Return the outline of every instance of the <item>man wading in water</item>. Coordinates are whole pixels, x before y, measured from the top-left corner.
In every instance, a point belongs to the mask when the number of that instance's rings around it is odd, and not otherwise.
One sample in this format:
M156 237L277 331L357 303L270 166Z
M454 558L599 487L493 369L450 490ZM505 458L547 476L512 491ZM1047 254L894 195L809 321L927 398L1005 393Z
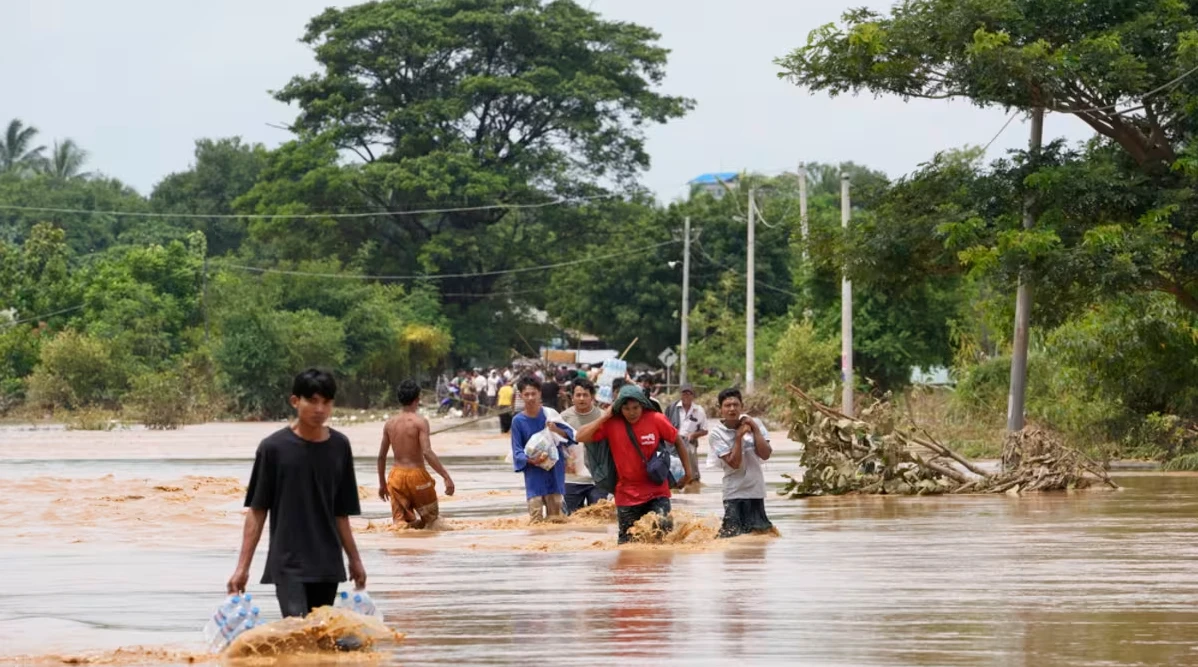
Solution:
M660 443L673 443L684 466L685 474L679 485L685 487L693 478L694 466L687 447L677 431L663 414L653 410L643 391L635 385L626 385L621 388L611 408L604 410L599 419L581 428L577 435L578 442L588 443L606 439L609 444L617 475L615 498L619 531L618 542L622 544L629 540L628 532L634 523L650 512L666 517L671 513L669 480L656 484L650 480L646 471L645 459L653 456ZM629 437L630 430L635 439L635 444Z
M709 435L709 466L714 467L717 461L724 471L723 484L723 501L725 512L719 537L723 538L752 533L773 532L773 526L766 515L764 503L766 492L762 462L769 459L772 453L769 436L761 421L743 413L743 401L740 391L731 388L721 391L718 397L722 420L716 423Z
M574 446L567 450L565 494L566 514L572 514L582 507L592 505L608 497L607 492L596 487L589 471L586 467L584 447ZM578 378L574 383L572 394L573 406L561 414L562 419L577 431L584 426L601 418L602 411L595 407L595 385L585 378Z
M415 529L430 527L439 517L439 508L434 481L425 468L425 460L444 479L446 496L453 496L455 488L453 481L431 448L429 423L426 418L418 414L420 387L414 380L404 380L397 389L397 397L403 410L385 424L378 459L379 497L385 501L390 500L394 524L404 523ZM389 476L385 476L386 462L389 449L394 452L395 464Z
M523 410L514 417L511 429L511 440L514 470L524 474L528 512L532 522L548 521L556 523L565 522L564 503L566 464L565 445L557 445L559 458L551 470L545 470L537 465L540 461L530 460L524 449L531 439L545 428L568 441L573 441L573 428L568 426L569 433L557 424L562 422L561 416L554 410L541 405L541 383L534 378L526 377L518 381L517 388L524 401Z
M341 554L343 549L349 561L349 575L359 589L365 587L366 575L347 517L361 514L350 443L344 435L325 426L332 412L336 389L335 379L327 372L309 368L294 379L290 403L296 411L295 423L265 438L258 447L245 500L247 511L238 565L227 585L228 594L243 592L248 581L250 566L268 516L270 521L269 551L261 584L274 584L282 616L304 616L316 607L333 605L339 583L346 580L346 570Z

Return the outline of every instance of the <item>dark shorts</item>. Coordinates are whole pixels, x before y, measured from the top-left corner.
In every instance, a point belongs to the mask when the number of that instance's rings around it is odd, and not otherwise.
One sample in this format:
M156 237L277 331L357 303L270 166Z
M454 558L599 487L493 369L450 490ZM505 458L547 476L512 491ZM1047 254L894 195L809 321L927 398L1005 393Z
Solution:
M282 617L301 617L305 616L314 609L323 606L333 606L337 594L338 582L316 582L282 581L275 584L277 597Z
M724 538L733 537L746 534L772 531L774 527L768 518L765 511L764 499L735 499L737 500L723 500L725 512L721 528L717 537Z
M566 513L570 514L583 507L596 504L600 500L608 498L609 494L592 484L565 483L565 497Z
M509 412L500 413L499 418L501 433L510 433L511 425L513 418L513 413L509 411ZM511 409L506 407L502 410L509 410Z
M639 505L617 507L617 514L619 531L618 536L618 543L623 544L629 541L628 530L639 520L648 513L655 512L665 517L669 516L671 507L669 498L657 498Z

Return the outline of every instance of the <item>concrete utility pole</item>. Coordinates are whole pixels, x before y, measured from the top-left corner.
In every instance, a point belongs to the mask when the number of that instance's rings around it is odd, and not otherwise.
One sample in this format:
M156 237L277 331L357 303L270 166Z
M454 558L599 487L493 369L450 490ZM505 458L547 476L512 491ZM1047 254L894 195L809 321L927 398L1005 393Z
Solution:
M843 386L842 401L842 412L850 417L854 416L854 395L852 305L852 286L846 270L842 270L842 354L841 361ZM851 212L850 201L850 175L844 172L841 178L841 186L842 204L841 208L842 228L848 230Z
M799 205L801 228L802 252L802 260L806 265L809 259L808 250L809 229L808 222L807 189L807 171L804 163L800 162L798 166L799 196Z
M1029 277L1025 272L1021 272L1017 294L1014 337L1011 366L1007 429L1011 432L1021 431L1024 426L1028 344L1032 295ZM1042 144L1044 109L1038 108L1032 111L1031 135L1029 142L1029 152L1034 156L1040 149ZM1035 197L1030 191L1024 196L1023 229L1030 229L1034 224Z
M205 244L205 253L202 266L202 305L204 321L205 345L210 345L210 326L208 304L208 292L207 288L208 266L208 258L206 253L207 249Z
M746 355L745 392L750 393L754 392L755 376L755 225L756 217L755 190L751 187L748 192L747 241L746 298Z
M685 385L688 381L687 365L688 361L689 313L689 282L690 260L691 228L689 215L684 220L684 243L682 297L681 328L681 335L679 359L679 385Z

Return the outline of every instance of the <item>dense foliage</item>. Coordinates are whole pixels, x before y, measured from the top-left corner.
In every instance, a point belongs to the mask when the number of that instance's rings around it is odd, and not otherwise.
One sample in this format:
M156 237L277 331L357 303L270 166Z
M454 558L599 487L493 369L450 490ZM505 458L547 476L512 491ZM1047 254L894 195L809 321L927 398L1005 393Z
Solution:
M963 418L986 423L1005 411L1014 282L1029 275L1036 290L1029 404L1030 417L1120 452L1162 457L1186 454L1198 415L1198 238L1192 108L1198 85L1198 21L1187 5L1161 0L1090 2L906 0L889 14L855 10L779 62L784 77L813 90L965 98L982 105L1076 113L1098 136L1080 147L1050 141L1037 153L1016 152L987 165L974 147L944 152L897 181L855 163L809 165L809 234L803 237L796 175L742 174L725 188L659 204L637 184L647 164L644 129L683 116L694 103L659 92L668 54L650 29L604 18L568 0L383 0L321 13L301 36L316 56L316 72L284 82L273 95L296 108L292 140L272 150L234 138L197 139L191 168L165 177L146 197L113 178L86 171L87 153L68 139L41 143L36 128L13 120L0 138L0 409L125 410L157 428L220 414L267 416L284 414L287 379L302 365L336 368L347 404L386 404L396 382L411 375L425 380L452 366L503 364L554 339L592 333L644 363L679 341L683 221L692 224L690 379L709 391L740 382L745 370L745 276L750 191L756 202L756 375L776 388L789 383L832 398L839 380L840 280L846 273L854 283L854 351L861 392L904 389L914 368L951 366L959 382L952 408ZM849 174L853 195L852 225L841 229L840 175ZM1035 194L1037 225L1025 231L1019 221L1025 195Z
M948 0L904 0L886 14L864 9L847 12L842 21L813 31L806 45L778 60L780 75L807 88L836 94L859 91L934 99L965 98L980 106L1070 114L1096 131L1096 138L1077 148L1050 141L1036 152L1017 152L990 165L979 164L977 152L937 155L925 168L898 184L878 213L872 244L856 244L850 264L918 285L949 284L967 270L962 289L974 301L953 331L966 354L959 354L962 404L984 395L1006 395L1001 370L1009 323L1010 293L1021 274L1033 284L1039 348L1032 356L1029 409L1033 416L1093 440L1120 439L1155 430L1144 426L1162 412L1192 423L1198 416L1193 401L1193 335L1198 309L1198 210L1195 206L1194 109L1198 79L1198 7L1168 0L1054 2L1038 0L987 0L965 3ZM1031 194L1036 224L1029 230L1021 226L1021 204ZM896 272L887 258L907 258L912 271ZM989 399L985 408L1002 410Z

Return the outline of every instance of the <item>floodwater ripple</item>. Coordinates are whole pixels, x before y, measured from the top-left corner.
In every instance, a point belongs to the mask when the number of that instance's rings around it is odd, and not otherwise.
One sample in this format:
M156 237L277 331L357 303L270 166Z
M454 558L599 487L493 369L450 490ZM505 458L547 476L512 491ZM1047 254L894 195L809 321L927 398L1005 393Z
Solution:
M614 525L592 524L546 529L522 525L519 479L502 460L503 440L475 432L478 448L446 455L462 495L443 504L443 514L460 528L436 534L382 531L358 532L372 592L391 625L408 636L384 664L592 664L616 660L628 664L939 665L972 666L1047 665L1198 665L1198 476L1141 474L1120 476L1124 491L1017 497L770 499L767 507L782 537L739 539L690 549L614 547ZM171 512L130 517L145 528L98 520L78 544L55 536L75 535L75 526L41 523L37 517L76 517L53 507L55 491L38 492L40 479L86 477L80 487L108 494L98 473L113 474L113 486L183 486L189 474L244 479L254 443L229 457L209 460L192 472L176 461L141 458L136 462L5 466L3 478L18 480L21 497L0 496L0 571L10 574L0 592L0 656L101 651L134 644L198 651L197 634L234 562L240 528L227 491L208 495L189 489L194 502L219 502L190 523ZM717 518L722 510L717 479L702 494L677 497L675 507L697 516ZM387 516L385 504L369 497L355 529ZM770 462L766 473L774 484L796 464L792 454ZM269 619L279 615L269 588L251 585ZM172 653L150 652L144 664L171 664ZM360 484L374 479L368 459L358 462Z

